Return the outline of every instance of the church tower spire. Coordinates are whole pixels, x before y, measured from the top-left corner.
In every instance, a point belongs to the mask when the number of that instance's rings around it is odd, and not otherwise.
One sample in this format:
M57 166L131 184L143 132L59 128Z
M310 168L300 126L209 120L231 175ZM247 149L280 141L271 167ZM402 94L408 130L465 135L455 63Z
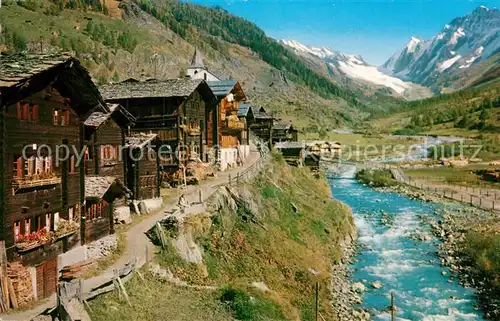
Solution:
M204 62L204 58L201 52L198 48L195 48L195 51L190 63L189 67L187 69L187 75L192 79L202 79L206 81L217 81L221 80L207 69Z
M197 68L206 69L205 65L204 64L204 59L202 54L198 49L196 46L195 51L193 57L191 61L190 68Z

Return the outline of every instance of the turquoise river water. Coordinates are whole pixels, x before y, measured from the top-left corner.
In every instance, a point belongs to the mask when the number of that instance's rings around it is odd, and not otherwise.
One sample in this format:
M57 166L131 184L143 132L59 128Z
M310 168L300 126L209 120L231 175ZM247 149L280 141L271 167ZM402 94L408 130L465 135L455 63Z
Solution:
M395 193L383 193L362 185L348 177L344 178L330 178L329 182L335 199L344 202L352 208L358 232L358 252L352 267L352 282L363 282L367 290L362 294L363 300L361 307L371 312L373 320L390 320L390 313L386 311L390 303L390 293L394 291L397 309L396 320L451 321L473 320L478 321L484 320L481 312L476 308L477 302L473 289L463 288L456 279L450 280L449 271L440 265L440 260L437 255L439 240L431 235L429 227L422 218L435 215L435 205L411 199ZM418 229L430 237L427 241L414 240L412 237ZM371 286L376 281L382 282L382 288L376 289Z

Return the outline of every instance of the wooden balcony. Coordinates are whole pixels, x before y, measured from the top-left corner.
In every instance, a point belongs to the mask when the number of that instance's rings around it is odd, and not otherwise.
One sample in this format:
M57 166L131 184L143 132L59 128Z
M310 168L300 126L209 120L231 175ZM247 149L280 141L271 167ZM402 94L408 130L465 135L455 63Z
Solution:
M227 119L226 120L223 125L223 129L232 130L232 131L236 130L237 131L241 131L245 129L245 123L237 120L233 120Z
M15 191L22 189L28 189L45 186L56 185L61 183L61 178L53 176L45 177L36 175L32 177L20 178L14 178L12 182Z
M189 136L200 136L201 134L201 130L200 126L185 126L184 129Z

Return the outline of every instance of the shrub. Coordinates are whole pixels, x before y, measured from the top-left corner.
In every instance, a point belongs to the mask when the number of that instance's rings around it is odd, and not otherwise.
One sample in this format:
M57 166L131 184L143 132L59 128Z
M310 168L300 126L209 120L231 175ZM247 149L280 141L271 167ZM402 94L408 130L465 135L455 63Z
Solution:
M232 311L236 319L244 321L247 320L286 320L279 306L270 300L255 296L251 296L242 290L231 287L226 287L221 290L220 300L228 306Z
M392 175L389 171L373 170L364 169L356 173L356 178L360 183L369 185L373 187L388 187L393 186L398 184L396 180L392 176Z

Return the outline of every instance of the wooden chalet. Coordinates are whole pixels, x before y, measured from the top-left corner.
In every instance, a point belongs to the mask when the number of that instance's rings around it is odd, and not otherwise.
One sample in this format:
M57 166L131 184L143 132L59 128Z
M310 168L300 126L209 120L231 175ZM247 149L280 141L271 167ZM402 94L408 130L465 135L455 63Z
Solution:
M264 107L256 108L258 107L251 107L252 112L247 118L247 123L250 131L262 140L267 143L271 146L272 141L271 136L272 132L272 128L274 120L273 116L264 109Z
M102 86L100 90L104 98L111 103L118 103L125 107L136 119L133 131L140 132L157 133L161 148L160 166L163 171L172 172L177 170L180 163L186 163L190 160L207 160L207 146L214 138L214 130L210 127L211 121L209 115L215 110L216 98L205 81L201 79L195 79L183 78L183 79L139 81L132 79L116 84Z
M83 148L84 127L83 122L92 111L108 112L107 108L85 68L74 58L62 56L1 55L0 61L0 161L2 168L0 172L0 240L5 241L9 260L21 262L36 277L34 294L38 299L48 297L57 289L57 256L79 243L78 226L85 216L81 215L85 194L84 164L77 164L77 155ZM54 152L62 145L68 147L69 153L62 148L60 157L56 159Z
M238 117L238 113L240 104L247 99L240 84L235 80L223 80L219 81L209 81L208 85L217 98L218 102L217 109L209 114L209 130L212 129L215 133L214 137L217 137L212 141L207 142L209 147L218 146L217 154L217 162L220 169L224 170L229 166L235 166L242 163L249 153L249 147L246 123Z
M128 210L127 199L132 198L132 194L126 187L126 170L128 155L124 151L125 137L136 119L119 104L107 104L108 111L95 111L84 121L85 131L85 144L87 148L84 155L85 163L86 210L85 223L82 227L85 231L85 242L96 240L106 235L114 233L114 210L124 207ZM108 190L104 190L107 186Z
M249 145L250 143L249 141L250 135L249 120L253 119L253 111L250 103L240 103L237 115L240 120L245 124L244 135L247 139L245 143Z
M127 186L132 192L134 200L150 199L160 197L160 160L158 156L158 147L160 143L158 139L158 135L153 133L133 133L125 138L125 146L129 155L127 163Z
M275 144L276 150L281 153L284 159L289 165L294 166L301 166L304 164L304 160L306 155L306 146L304 143L296 142L290 142L279 142Z
M272 140L273 144L277 142L284 142L288 141L293 142L297 142L298 140L298 132L293 126L291 122L279 121L275 121L272 127Z

